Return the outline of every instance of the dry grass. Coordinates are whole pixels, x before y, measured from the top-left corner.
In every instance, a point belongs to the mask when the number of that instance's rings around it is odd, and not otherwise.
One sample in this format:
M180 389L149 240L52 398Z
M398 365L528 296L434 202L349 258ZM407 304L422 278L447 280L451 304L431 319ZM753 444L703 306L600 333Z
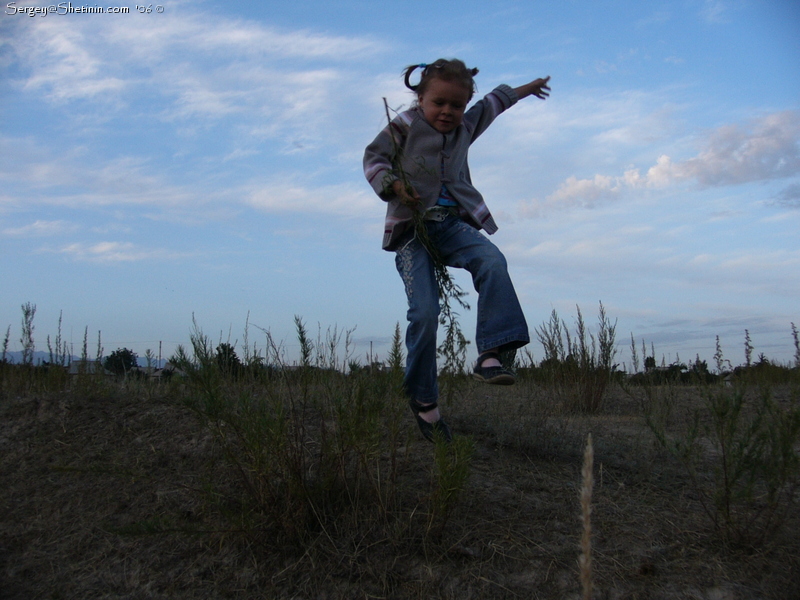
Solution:
M581 554L579 558L580 574L583 596L583 600L591 600L593 583L592 574L592 553L591 538L592 534L591 523L591 508L593 485L593 461L594 457L591 434L587 436L587 441L582 470L582 485L580 495L582 528L581 543Z
M213 438L197 419L164 391L110 387L96 392L34 393L0 399L0 599L41 598L581 598L578 561L581 549L580 487L584 444L589 431L593 438L592 559L594 598L641 599L795 599L800 586L800 517L795 509L769 545L756 549L725 546L715 534L679 464L657 447L633 398L615 389L598 415L567 416L549 401L547 391L525 382L513 388L496 389L464 381L443 409L455 431L474 441L470 479L439 538L425 537L424 519L397 520L396 530L315 530L302 550L287 549L234 528L230 516L237 513L238 480L226 469ZM402 509L406 514L428 510L433 447L417 438L411 417L405 421L411 443L404 450ZM699 402L699 391L681 387L676 402ZM209 500L209 489L226 492L216 503Z

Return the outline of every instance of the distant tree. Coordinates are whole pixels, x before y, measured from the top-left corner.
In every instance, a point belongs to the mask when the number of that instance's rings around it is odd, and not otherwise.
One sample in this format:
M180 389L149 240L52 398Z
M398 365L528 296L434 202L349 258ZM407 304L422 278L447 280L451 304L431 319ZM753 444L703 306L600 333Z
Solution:
M656 366L656 361L654 356L645 357L644 362L645 371L648 372L655 370Z
M229 375L237 375L241 370L243 366L232 345L228 343L221 343L216 347L217 357L217 364L222 372Z
M690 363L689 367L689 371L682 380L686 382L698 382L711 383L717 378L709 370L707 361L701 360L698 353L694 362Z
M696 374L704 376L710 373L709 372L707 361L701 360L698 353L695 360L691 367L690 371Z
M114 350L103 362L103 366L108 370L118 375L124 375L137 366L137 356L132 350L125 348Z
M354 375L361 372L364 368L358 361L354 360L350 360L348 363L348 371L350 375Z

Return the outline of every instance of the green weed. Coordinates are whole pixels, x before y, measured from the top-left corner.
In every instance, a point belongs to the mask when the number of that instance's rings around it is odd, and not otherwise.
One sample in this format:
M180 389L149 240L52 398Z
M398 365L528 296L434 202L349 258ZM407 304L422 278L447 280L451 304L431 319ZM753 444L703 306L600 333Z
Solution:
M303 548L320 536L333 540L335 530L350 535L397 535L408 530L425 513L416 509L424 499L423 491L404 486L409 457L409 416L402 390L402 350L397 328L390 369L378 371L358 368L345 375L344 364L351 364L350 333L330 328L313 342L303 321L298 317L294 318L301 359L297 368L286 365L281 348L267 331L266 355L233 373L230 369L233 347L216 348L196 324L191 336L191 355L180 347L171 361L187 375L184 401L212 434L238 485L239 494L233 520L251 538ZM463 442L435 453L446 452L445 458L434 461L437 466L430 511L440 532L455 504L469 470L468 451ZM214 489L214 499L230 493Z
M539 367L538 378L550 388L567 410L582 413L597 413L602 407L604 396L616 367L613 363L616 352L615 346L616 324L609 320L601 301L599 311L597 335L588 332L579 306L577 309L576 327L574 336L554 308L549 321L536 328L536 336L544 348L545 357Z
M434 462L433 467L434 492L429 515L428 528L429 532L436 532L437 537L441 537L442 532L448 520L456 506L469 478L471 462L476 448L471 438L464 436L455 436L452 442L448 444L442 439L435 440Z
M753 393L743 384L732 388L722 385L704 386L702 401L698 407L686 408L684 427L673 433L667 425L678 404L674 397L650 395L645 414L647 423L660 445L678 459L688 475L705 513L725 541L743 544L762 545L783 522L786 513L794 503L800 482L800 457L796 448L800 440L800 404L796 394L788 404L776 401L767 386Z

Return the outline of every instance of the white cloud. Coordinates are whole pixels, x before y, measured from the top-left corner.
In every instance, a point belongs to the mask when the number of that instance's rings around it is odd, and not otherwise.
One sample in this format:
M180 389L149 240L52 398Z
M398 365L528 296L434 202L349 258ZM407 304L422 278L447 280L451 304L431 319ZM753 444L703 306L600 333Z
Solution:
M55 221L37 220L31 224L15 228L7 228L2 231L3 234L12 237L46 237L58 235L65 233L73 232L77 229L76 225L61 220Z
M543 102L536 100L525 100L503 115L471 149L474 179L495 210L494 198L531 199L532 189L546 194L568 185L566 175L572 174L576 181L585 179L579 173L594 173L588 178L598 189L593 201L598 201L605 188L616 186L608 179L625 178L625 173L653 157L653 150L667 147L676 151L684 141L686 124L679 115L687 107L676 104L673 99L685 90L668 86L655 92L633 90L615 93L604 90L587 90ZM546 204L541 195L533 204L540 207ZM540 210L534 206L529 208L535 212Z
M74 243L62 247L54 252L69 256L75 260L92 262L105 263L133 262L147 260L172 260L191 256L185 253L177 253L169 250L156 248L141 248L129 242L117 242L105 241L93 244L81 243Z
M522 217L535 217L549 210L577 207L591 208L601 201L613 200L629 190L665 187L690 182L701 188L742 184L759 181L783 179L800 174L800 111L783 111L755 119L743 126L738 124L726 125L710 132L702 143L702 149L696 156L683 161L674 161L666 154L660 156L643 176L637 168L626 170L621 176L597 175L590 179L567 178L556 191L542 200L535 199L520 204L519 210ZM791 204L798 193L794 186L789 186L780 197L783 202Z
M134 157L122 157L97 164L92 164L85 160L83 149L77 148L65 155L52 156L50 152L34 143L24 140L16 147L23 149L5 155L11 157L0 165L0 181L7 181L10 187L25 189L17 196L13 192L1 200L22 207L34 204L46 204L76 207L117 205L121 204L152 205L171 207L196 202L198 197L203 198L201 191L170 184L150 161ZM15 140L3 137L0 141L0 149L9 149L15 144Z
M720 258L720 267L734 274L739 274L743 271L755 273L769 271L782 274L800 271L800 250L773 250L757 254L749 253L729 258ZM795 287L798 285L783 281L788 286Z
M786 178L800 173L800 111L784 111L767 115L742 126L735 124L723 126L711 132L707 137L699 154L683 162L674 162L667 156L660 157L658 163L648 171L647 181L655 185L663 185L686 180L693 181L702 187L712 187Z
M596 175L591 179L579 179L573 176L567 178L556 191L548 196L542 201L536 199L518 204L519 215L525 218L536 218L547 212L578 207L585 208L593 208L599 203L614 199L631 189L647 185L647 180L641 177L638 170L632 169L619 176Z
M698 155L683 162L674 162L667 156L660 157L656 165L650 168L646 177L648 184L658 186L691 180L701 187L712 187L786 178L800 173L800 111L783 111L754 120L744 127L735 124L723 126L710 133Z
M109 63L102 58L102 54L95 52L88 42L86 30L80 27L63 27L64 23L55 18L35 19L33 23L26 23L17 31L18 35L10 37L10 44L20 62L27 66L30 74L22 82L22 88L27 91L44 91L50 99L60 101L78 98L91 98L111 92L118 93L124 88L124 82L109 72Z
M54 17L13 24L8 42L14 59L24 74L14 82L23 90L40 93L55 103L83 99L114 101L117 109L140 91L155 99L161 96L164 115L220 117L234 112L269 113L280 111L307 113L318 108L319 98L327 98L340 73L319 66L322 60L332 65L345 64L386 50L383 43L369 36L337 36L306 30L284 30L264 24L206 14L198 15L171 7L171 11L155 18L133 15L100 21L96 19L71 20L69 27L64 27L64 20ZM315 67L307 66L312 59Z
M16 159L17 171L0 164L0 188L5 175L11 183L0 203L20 206L43 202L70 205L125 203L159 205L161 211L204 201L208 190L219 186L198 183L197 175L178 183L180 163L200 150L212 167L204 170L198 160L182 167L212 179L233 167L226 160L240 158L252 165L260 161L262 173L279 167L284 173L307 171L308 161L321 157L333 163L343 155L360 157L368 138L381 128L378 119L373 129L363 115L381 115L381 94L373 73L361 66L387 50L387 43L372 36L337 35L308 29L281 28L233 17L235 10L220 15L197 12L191 3L181 3L161 15L131 15L105 19L81 19L47 18L18 20L9 27L4 45L6 85L51 106L76 142L56 149L51 139L31 140L29 145L45 149ZM126 132L119 145L94 157L93 140L106 140L119 132ZM18 153L18 140L0 140L9 150L8 156ZM277 167L268 163L274 155L294 157ZM174 148L174 161L158 155ZM223 201L235 203L240 199L228 194ZM66 138L55 134L53 139L62 143Z
M793 208L800 208L800 183L793 183L781 191L778 195L776 199L779 204Z
M313 184L291 185L292 173L307 172L307 164L324 153L325 168L336 171L333 181L352 180L351 171L360 161L364 146L382 125L377 119L374 130L363 120L367 103L374 104L374 115L381 115L381 92L372 72L351 67L386 51L386 43L371 36L332 35L306 29L290 30L240 19L188 10L190 3L180 3L163 15L71 20L68 28L63 18L33 19L12 24L6 44L11 85L52 105L76 135L59 149L50 139L0 138L0 154L12 158L0 165L0 184L7 182L0 204L18 209L39 204L75 207L136 205L153 207L154 218L190 208L192 216L207 214L215 206L245 204L269 211L284 210L355 216L381 206L364 185L327 185L315 191ZM92 141L112 132L135 132L139 128L142 135L124 138L117 147L95 150ZM233 185L218 184L231 172L233 159L253 167L253 175ZM162 159L162 136L168 140L164 148L176 148L169 162ZM196 142L214 136L203 143L203 157L191 159ZM286 179L275 187L270 181L277 171ZM345 156L352 158L344 167L335 164ZM284 206L282 198L294 198L294 202ZM393 87L402 87L395 75Z
M728 22L727 14L728 8L727 3L722 0L705 0L700 12L701 17L705 20L711 23L723 23Z
M268 212L285 212L308 213L319 215L330 215L341 218L355 218L380 219L383 209L382 204L366 185L357 187L350 183L312 187L289 181L277 181L266 185L260 186L249 193L246 202L254 208Z
M202 178L184 178L172 184L173 175L151 160L127 156L96 163L87 162L82 149L75 149L68 154L55 156L45 148L32 141L0 137L0 155L5 149L10 159L0 164L0 182L7 182L14 192L0 198L0 204L20 212L44 205L91 211L101 207L113 207L128 217L195 223L235 219L235 211L243 205L270 212L329 215L335 218L368 218L379 224L384 208L382 203L373 193L359 174L345 182L315 185L305 173L304 178L282 175L275 177L274 170L268 169L265 177L257 176L233 187L222 187L210 184ZM64 233L68 224L64 222L39 220L34 224L23 227L4 229L3 234L10 236L54 235L60 227ZM92 254L82 246L76 248L82 258Z

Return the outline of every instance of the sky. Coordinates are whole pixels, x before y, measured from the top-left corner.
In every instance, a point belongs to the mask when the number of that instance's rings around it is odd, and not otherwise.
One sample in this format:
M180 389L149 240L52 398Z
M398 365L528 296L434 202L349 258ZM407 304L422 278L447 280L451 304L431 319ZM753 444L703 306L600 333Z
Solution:
M34 339L38 351L56 336L60 315L62 335L78 355L86 333L93 354L99 337L106 355L120 347L169 357L197 327L216 343L256 344L263 349L268 330L291 361L297 353L293 318L300 315L312 336L350 331L352 359L385 358L396 323L405 328L406 298L391 253L381 250L385 206L365 182L362 153L386 122L383 97L394 111L410 107L414 97L403 87L401 70L410 64L456 57L479 69L476 100L503 82L515 86L550 75L550 99L526 98L498 118L469 152L472 177L501 228L491 239L504 253L531 331L530 351L537 362L544 357L534 331L555 311L572 328L578 311L594 327L601 301L618 334L617 363L631 365L630 336L667 363L703 359L711 365L717 338L732 365L744 363L745 329L757 354L785 364L795 361L791 324L800 325L800 4L796 0L549 1L368 2L364 1L224 2L166 0L160 5L73 3L10 2L0 11L0 334L9 331L9 351L20 350L22 304L36 304ZM474 309L461 315L462 328L473 339ZM467 273L456 272L456 281L476 299Z

